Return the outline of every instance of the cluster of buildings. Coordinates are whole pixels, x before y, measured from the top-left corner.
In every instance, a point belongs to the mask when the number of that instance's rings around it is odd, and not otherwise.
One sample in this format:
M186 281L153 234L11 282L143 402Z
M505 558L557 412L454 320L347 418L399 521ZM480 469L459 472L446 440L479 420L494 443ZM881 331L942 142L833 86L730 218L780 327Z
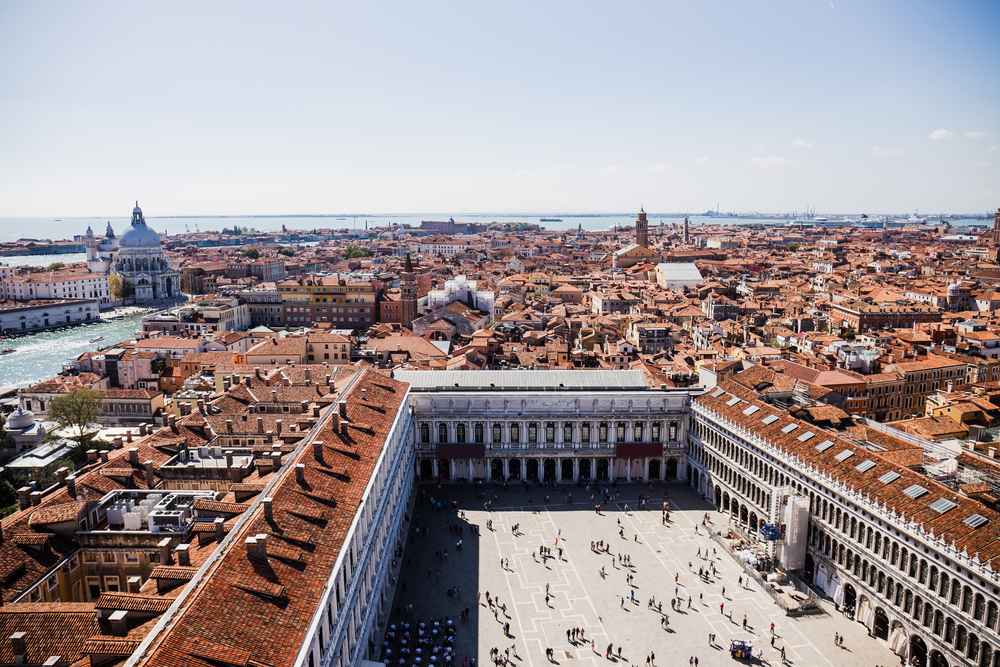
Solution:
M104 240L93 246L140 287L158 295L197 285L186 304L147 316L137 337L82 355L63 374L23 389L11 417L4 475L17 482L17 509L0 524L0 626L12 664L247 665L341 666L380 660L415 486L421 483L684 483L732 518L731 525L781 569L829 599L910 665L1000 667L1000 326L995 234L955 241L948 230L925 226L884 229L664 225L640 212L634 230L587 233L432 225L420 235L395 228L304 246L255 244L258 269L246 268L247 248L172 242L159 265L138 213L135 254ZM34 471L22 458L42 447L52 399L85 386L101 396L100 421L110 435L68 464L49 450L38 450Z

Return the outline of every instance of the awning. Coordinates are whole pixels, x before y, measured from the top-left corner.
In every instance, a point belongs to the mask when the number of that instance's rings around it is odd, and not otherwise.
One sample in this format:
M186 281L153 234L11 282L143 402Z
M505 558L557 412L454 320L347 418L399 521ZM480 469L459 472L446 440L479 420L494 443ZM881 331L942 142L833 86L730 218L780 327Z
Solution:
M438 458L447 459L467 459L472 458L477 459L485 457L485 444L443 444L438 446L437 451Z
M855 619L867 627L870 627L871 617L874 609L867 598L863 598L859 604Z
M663 454L663 443L619 443L615 445L615 455L619 458L630 458L661 457Z
M839 606L843 603L844 599L844 586L842 582L838 582L836 589L833 596L834 603Z

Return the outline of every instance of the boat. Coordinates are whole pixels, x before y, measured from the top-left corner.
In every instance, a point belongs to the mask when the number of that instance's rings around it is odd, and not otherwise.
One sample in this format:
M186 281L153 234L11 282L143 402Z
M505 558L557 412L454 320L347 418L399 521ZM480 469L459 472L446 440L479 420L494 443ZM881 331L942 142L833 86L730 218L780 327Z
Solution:
M94 338L90 339L89 343L95 343L100 341L104 339L104 336L99 336Z
M14 348L5 348L1 350L0 349L0 354L6 355L9 354L13 353L17 350Z
M564 221L560 218L539 218L540 223L541 222L561 222Z

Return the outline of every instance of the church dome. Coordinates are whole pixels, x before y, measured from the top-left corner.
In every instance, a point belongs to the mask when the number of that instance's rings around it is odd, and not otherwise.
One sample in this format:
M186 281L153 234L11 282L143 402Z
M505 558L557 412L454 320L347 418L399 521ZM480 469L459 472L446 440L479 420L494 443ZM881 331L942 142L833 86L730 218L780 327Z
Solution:
M34 414L31 411L23 410L19 405L7 418L5 424L5 428L9 430L16 430L27 429L33 426L35 422Z
M119 242L119 247L124 248L148 248L159 247L161 243L160 236L153 230L146 225L142 211L137 202L132 212L131 228L124 234Z
M135 225L122 236L119 242L119 246L123 248L138 248L159 247L161 243L160 236L143 222L143 224Z

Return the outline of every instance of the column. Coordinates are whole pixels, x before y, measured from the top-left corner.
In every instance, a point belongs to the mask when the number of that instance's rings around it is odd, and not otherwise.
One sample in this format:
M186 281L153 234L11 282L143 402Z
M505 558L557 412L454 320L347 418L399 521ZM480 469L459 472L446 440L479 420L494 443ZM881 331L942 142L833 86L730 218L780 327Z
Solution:
M562 471L561 473L562 468L561 463L562 459L556 457L555 462L555 472L556 482L558 483L562 482Z
M626 474L626 482L632 482L631 476L632 477L631 469L632 465L632 459L627 457L626 462L627 467Z
M449 459L448 464L449 480L453 481L456 479L455 470L455 459Z
M437 480L439 473L439 466L438 468L439 463L437 457L432 460L432 476Z
M562 448L563 444L563 429L564 421L555 421L555 448Z
M649 482L649 458L645 456L642 460L643 469L640 476L644 482Z
M520 477L521 481L527 481L527 468L526 464L528 459L522 457L520 467Z
M579 479L579 459L574 457L573 462L573 482L577 482Z
M470 482L474 479L474 460L469 458L468 465L468 478Z
M502 469L504 482L508 480L509 470L508 466L509 460L505 457L502 461Z
M609 457L608 462L609 463L608 470L608 481L615 481L615 472L614 468L615 458L613 457Z

